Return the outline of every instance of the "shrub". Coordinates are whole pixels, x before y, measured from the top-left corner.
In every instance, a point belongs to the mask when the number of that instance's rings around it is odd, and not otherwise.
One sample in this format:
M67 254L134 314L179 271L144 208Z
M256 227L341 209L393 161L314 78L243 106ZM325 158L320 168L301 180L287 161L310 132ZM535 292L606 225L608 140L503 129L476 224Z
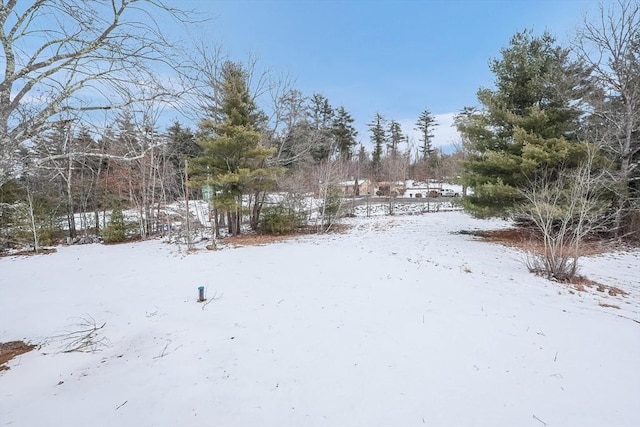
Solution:
M263 209L260 224L260 230L267 234L284 234L289 233L300 226L301 222L300 216L292 209L283 205L278 205Z
M103 230L102 234L105 243L117 243L122 242L126 240L126 226L123 213L121 209L114 209L111 214L110 220L107 226Z
M320 208L323 213L324 224L331 224L337 217L341 207L342 203L342 195L341 191L338 187L334 186L330 186L327 190L326 196L324 202L324 206Z

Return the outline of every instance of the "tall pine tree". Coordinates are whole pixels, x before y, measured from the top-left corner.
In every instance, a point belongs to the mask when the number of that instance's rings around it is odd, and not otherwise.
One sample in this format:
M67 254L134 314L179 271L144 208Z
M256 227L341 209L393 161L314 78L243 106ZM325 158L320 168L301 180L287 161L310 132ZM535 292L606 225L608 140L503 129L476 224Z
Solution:
M382 162L383 148L387 141L387 136L385 128L386 120L380 113L376 113L372 122L368 126L371 133L370 139L373 145L372 160L372 167L375 178L378 179Z
M388 135L387 148L389 154L394 157L398 154L399 144L403 141L404 137L402 131L400 123L395 120L391 120L389 127Z
M422 160L426 161L433 151L431 140L434 136L433 132L434 128L438 125L433 114L426 108L420 115L416 123L416 129L420 131L420 140L421 144L419 150Z
M542 175L548 176L565 167L578 164L583 149L575 142L579 111L573 106L583 95L584 72L580 64L571 62L568 49L557 46L553 37L546 33L539 37L534 36L531 31L524 31L513 36L508 47L501 49L502 57L492 61L490 67L495 76L495 90L480 89L477 94L483 109L459 116L457 122L458 129L469 142L471 149L471 154L465 164L464 183L473 188L474 193L465 199L466 207L476 216L495 216L506 215L523 201L520 190Z
M197 141L202 150L202 154L194 160L191 172L195 185L208 184L213 187L215 209L221 209L227 212L229 232L234 235L239 234L242 215L243 194L255 194L251 223L252 228L257 228L261 204L260 194L275 185L276 169L266 167L266 159L273 153L260 144L261 137L256 128L263 116L256 105L250 93L247 74L241 65L233 62L225 62L221 72L221 96L220 115L222 120L219 124L205 118L200 125L200 134Z
M169 162L172 166L172 178L173 188L169 189L175 197L183 193L184 187L184 173L185 163L187 159L192 159L202 154L202 149L196 142L195 136L191 130L182 126L177 120L166 130L167 144L165 148L165 153Z
M317 163L329 159L334 153L335 148L333 142L333 135L332 128L335 116L334 110L331 106L327 98L320 94L316 93L311 96L309 107L309 120L314 130L313 141L313 146L311 150L312 157Z
M357 144L356 140L357 132L353 125L354 120L344 107L340 106L337 111L333 124L333 133L337 146L339 152L342 159L348 161L350 160L353 154L353 147Z

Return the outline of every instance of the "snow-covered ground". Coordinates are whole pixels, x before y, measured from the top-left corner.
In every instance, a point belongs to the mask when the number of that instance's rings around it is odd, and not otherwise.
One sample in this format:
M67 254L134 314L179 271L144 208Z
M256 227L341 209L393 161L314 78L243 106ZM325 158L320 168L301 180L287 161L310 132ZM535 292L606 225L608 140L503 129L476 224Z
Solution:
M479 241L457 230L504 228L505 221L477 221L460 212L440 212L431 214L349 219L353 227L348 233L303 237L264 246L184 253L184 248L156 240L115 246L91 245L60 247L54 255L0 258L0 342L23 339L43 346L10 361L11 370L0 372L0 426L273 426L342 425L627 426L640 426L640 252L619 252L583 259L583 275L626 291L628 296L610 296L591 288L583 293L529 274L517 249ZM83 319L96 321L99 352L60 352L69 344L68 333L82 329ZM200 285L206 286L207 303L196 302Z

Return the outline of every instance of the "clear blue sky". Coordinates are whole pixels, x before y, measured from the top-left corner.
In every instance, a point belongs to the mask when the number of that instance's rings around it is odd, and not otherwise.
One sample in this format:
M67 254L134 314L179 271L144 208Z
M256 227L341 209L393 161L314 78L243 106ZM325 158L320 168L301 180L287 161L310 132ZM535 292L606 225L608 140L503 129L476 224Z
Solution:
M307 95L317 92L327 96L333 106L343 105L355 118L361 142L369 142L366 125L377 111L401 122L405 133L409 133L419 113L426 108L443 120L435 144L447 145L453 136L449 130L450 116L466 105L477 105L476 92L481 87L492 87L493 77L488 68L488 60L497 56L515 32L530 27L538 34L547 29L562 42L569 41L586 12L592 15L598 4L598 0L407 0L387 1L365 0L173 0L172 4L211 17L200 33L212 46L219 44L233 59L241 60L252 54L259 57L261 64L278 73L288 73L295 78L297 88Z

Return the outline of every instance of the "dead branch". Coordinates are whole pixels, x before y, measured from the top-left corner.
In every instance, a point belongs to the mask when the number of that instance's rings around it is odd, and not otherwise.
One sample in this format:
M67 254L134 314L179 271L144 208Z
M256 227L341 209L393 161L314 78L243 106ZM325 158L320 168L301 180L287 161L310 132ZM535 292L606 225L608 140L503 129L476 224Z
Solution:
M106 326L106 321L99 326L93 317L88 316L77 318L79 322L73 325L76 329L66 333L52 337L52 338L61 340L63 344L61 352L65 353L76 352L86 352L91 353L99 351L103 348L111 345L110 341L105 337L100 337L98 332Z
M55 0L38 0L29 5L24 2L9 1L0 8L0 42L5 57L3 78L0 84L0 185L12 176L17 163L19 150L44 132L53 128L56 122L62 119L135 105L145 100L170 101L180 89L158 76L158 65L179 72L181 61L176 60L181 51L166 38L157 20L159 15L166 15L181 23L189 23L189 14L167 6L162 1L110 0L73 0L62 2Z
M547 426L547 423L546 423L539 418L534 414L533 413L533 418L543 424L544 426L545 427Z

